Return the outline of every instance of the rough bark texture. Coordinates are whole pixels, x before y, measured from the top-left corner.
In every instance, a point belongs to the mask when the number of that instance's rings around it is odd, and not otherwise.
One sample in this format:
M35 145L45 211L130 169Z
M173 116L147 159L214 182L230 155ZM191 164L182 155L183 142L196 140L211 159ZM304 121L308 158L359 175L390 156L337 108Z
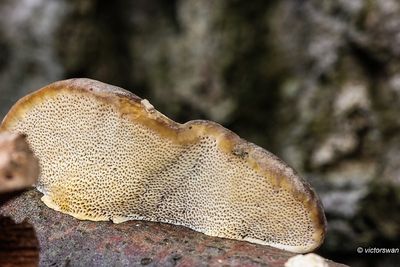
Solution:
M222 0L184 1L139 0L135 1L98 1L4 0L0 5L0 114L4 115L14 101L28 92L56 80L71 77L89 77L130 89L143 98L148 98L160 111L181 122L191 119L205 118L215 120L246 138L274 152L295 168L317 188L326 210L329 226L326 241L322 248L323 255L354 265L395 266L398 255L381 254L370 257L356 253L356 247L399 247L400 222L400 112L398 108L400 101L400 3L394 0L356 0L346 1L329 0L235 1Z
M7 217L0 216L0 266L6 267L27 266L38 266L39 258L39 245L36 237L34 228L28 222L15 223L14 221Z
M70 216L55 211L46 207L40 200L41 194L34 189L11 201L0 209L0 214L11 216L18 222L26 220L34 226L40 243L41 252L39 266L207 266L282 266L292 256L296 254L266 246L233 240L211 237L191 230L187 228L165 224L142 221L131 221L120 224L114 224L110 222L102 222L80 221ZM326 260L330 267L346 266Z

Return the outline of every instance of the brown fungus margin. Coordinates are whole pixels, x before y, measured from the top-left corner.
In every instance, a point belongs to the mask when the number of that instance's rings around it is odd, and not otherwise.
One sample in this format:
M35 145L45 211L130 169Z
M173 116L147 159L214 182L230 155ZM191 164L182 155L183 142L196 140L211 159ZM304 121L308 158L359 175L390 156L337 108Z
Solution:
M227 155L236 157L241 159L254 171L265 178L271 184L278 189L288 190L294 197L306 209L312 224L312 238L307 246L296 246L266 242L261 239L245 237L241 240L273 246L296 252L306 252L314 250L322 244L326 231L326 220L320 200L308 183L296 174L294 170L278 158L269 152L241 138L234 133L214 122L201 120L190 121L184 124L176 123L159 112L147 101L123 89L90 79L71 79L53 83L19 100L11 109L4 119L0 128L0 132L10 130L18 122L24 119L25 114L37 105L44 102L61 93L74 94L86 97L117 107L121 117L127 118L148 128L165 138L180 145L189 145L197 142L201 137L208 136L215 138L219 150ZM55 205L46 195L46 189L40 188L40 181L37 189L45 193L43 200L49 207L74 216L80 219L99 220L107 220L111 219L115 222L121 222L128 218L119 218L93 217L70 213ZM194 230L202 231L191 226ZM229 236L218 235L224 238Z

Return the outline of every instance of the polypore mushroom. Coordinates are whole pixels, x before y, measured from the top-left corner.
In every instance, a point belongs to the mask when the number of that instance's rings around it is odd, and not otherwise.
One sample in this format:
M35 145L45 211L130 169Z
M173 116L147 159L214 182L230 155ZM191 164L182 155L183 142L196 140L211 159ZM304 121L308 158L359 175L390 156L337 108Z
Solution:
M39 175L39 165L38 160L32 152L26 140L24 135L15 133L0 133L0 193L5 193L13 191L17 191L28 187L32 187Z
M323 242L326 222L321 204L313 189L289 167L275 156L263 149L242 139L217 123L197 120L181 124L174 122L156 110L150 103L123 89L88 79L72 79L51 84L19 100L8 113L1 126L1 130L24 133L39 159L42 172L36 188L45 195L41 198L47 206L80 219L97 221L110 220L117 223L129 220L147 220L185 226L208 235L235 239L268 245L296 252L305 252L313 250Z
M328 263L325 260L325 259L318 255L313 253L307 253L309 254L302 255L300 254L292 257L288 259L287 263L286 261L284 267L305 267L303 266L312 267L329 267Z

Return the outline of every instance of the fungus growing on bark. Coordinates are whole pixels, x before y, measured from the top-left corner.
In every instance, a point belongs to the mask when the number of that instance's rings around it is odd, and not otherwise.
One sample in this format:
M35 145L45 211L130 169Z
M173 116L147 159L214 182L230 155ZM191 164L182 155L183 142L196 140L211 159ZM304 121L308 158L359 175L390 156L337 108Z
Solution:
M51 84L19 100L5 117L0 130L25 133L35 153L39 158L42 172L36 188L45 195L41 198L47 206L80 219L97 221L110 220L116 223L135 219L161 222L185 226L208 235L235 239L268 245L296 252L308 252L319 246L323 241L326 223L323 210L316 194L293 170L275 156L263 149L242 139L235 134L216 123L208 121L190 121L184 124L174 122L156 110L150 103L123 89L88 79L72 79Z
M39 164L38 160L32 152L26 140L24 135L13 133L0 133L0 193L5 193L13 191L17 191L28 187L32 187L39 175Z

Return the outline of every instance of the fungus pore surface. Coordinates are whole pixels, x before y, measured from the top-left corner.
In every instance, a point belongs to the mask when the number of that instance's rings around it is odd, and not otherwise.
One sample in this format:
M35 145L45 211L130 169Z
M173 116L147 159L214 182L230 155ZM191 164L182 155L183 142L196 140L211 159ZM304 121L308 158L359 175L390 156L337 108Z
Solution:
M206 121L190 121L184 124L174 122L156 110L150 103L123 89L89 79L71 79L51 84L19 100L12 108L3 121L0 130L23 133L40 161L41 174L36 187L45 195L41 198L47 206L80 219L97 221L110 220L117 223L129 220L147 220L185 226L208 235L235 239L273 246L295 252L306 252L317 248L324 239L326 222L323 210L316 194L294 171L278 158L265 150L242 139L217 123Z

